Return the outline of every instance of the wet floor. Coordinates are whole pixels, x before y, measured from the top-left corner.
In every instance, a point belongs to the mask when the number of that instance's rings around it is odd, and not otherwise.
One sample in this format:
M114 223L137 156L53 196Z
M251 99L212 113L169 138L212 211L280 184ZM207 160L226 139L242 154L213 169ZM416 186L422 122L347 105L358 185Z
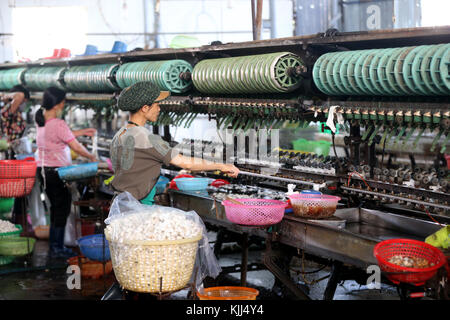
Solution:
M32 256L18 258L11 264L0 266L0 300L99 300L115 280L113 274L95 279L81 278L80 289L69 289L68 282L71 272L67 273L67 262L63 259L49 259L48 254L48 241L37 240ZM345 281L337 286L334 299L339 300L399 300L395 287L384 285L379 289L370 289L365 286L361 286L354 281ZM272 290L275 280L274 276L267 270L260 270L247 272L247 286L258 289L260 293L258 299L265 300L291 299L293 297L285 293ZM295 281L309 292L309 296L316 301L322 299L327 282L326 276L331 272L328 267L316 273L303 276L296 274L295 270L300 266L295 260L292 264L292 277ZM241 257L240 248L233 243L223 245L223 251L219 259L219 264L223 267L239 264ZM216 285L240 285L240 273L236 272L221 276L216 281ZM248 263L261 263L262 249L252 245L249 251ZM173 294L169 299L187 299L189 291L185 289ZM305 261L303 272L308 272L320 268L315 262ZM215 240L214 233L209 233L210 243ZM322 278L326 278L316 283L313 282Z

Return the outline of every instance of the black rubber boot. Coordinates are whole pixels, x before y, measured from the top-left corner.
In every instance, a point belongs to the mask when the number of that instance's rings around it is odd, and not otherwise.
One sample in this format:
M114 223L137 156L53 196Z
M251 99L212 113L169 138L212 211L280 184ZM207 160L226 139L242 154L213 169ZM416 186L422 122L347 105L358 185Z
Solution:
M57 227L55 227L53 233L54 231L54 242L50 241L50 252L51 252L53 256L63 258L68 258L76 256L76 252L75 254L71 249L66 248L64 245L64 238L65 228Z
M51 225L50 224L49 237L49 256L57 256L58 250L58 246L56 236L55 227Z

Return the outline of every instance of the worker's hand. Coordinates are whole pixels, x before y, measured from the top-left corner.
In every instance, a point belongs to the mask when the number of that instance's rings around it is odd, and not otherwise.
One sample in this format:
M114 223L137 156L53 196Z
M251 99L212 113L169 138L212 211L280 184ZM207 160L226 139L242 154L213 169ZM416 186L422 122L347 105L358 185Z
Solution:
M82 135L87 136L92 136L90 137L94 136L97 131L95 128L85 128L87 129L82 129Z
M231 164L223 164L220 170L221 171L224 173L228 174L231 177L235 178L237 177L239 173L239 169L233 165Z
M93 155L92 154L89 158L90 161L93 162L97 162L98 161L96 157Z

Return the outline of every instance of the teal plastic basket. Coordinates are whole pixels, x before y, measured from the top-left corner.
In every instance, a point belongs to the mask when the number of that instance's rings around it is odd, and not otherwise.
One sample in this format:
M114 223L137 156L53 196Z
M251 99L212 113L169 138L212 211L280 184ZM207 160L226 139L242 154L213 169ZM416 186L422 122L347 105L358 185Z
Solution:
M180 191L198 191L205 190L208 186L213 180L214 179L206 178L177 178L179 179L175 179L176 184Z
M98 162L91 162L93 163L80 164L71 166L61 167L57 169L58 174L61 179L66 181L70 181L88 178L92 177L96 175L98 170Z
M156 188L156 194L160 194L163 193L167 185L170 181L167 177L161 176L160 176L155 186Z

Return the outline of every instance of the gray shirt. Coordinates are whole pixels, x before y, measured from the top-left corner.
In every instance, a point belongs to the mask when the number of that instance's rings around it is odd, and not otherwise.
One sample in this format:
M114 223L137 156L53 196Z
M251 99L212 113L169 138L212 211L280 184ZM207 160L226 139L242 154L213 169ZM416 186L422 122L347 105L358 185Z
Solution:
M115 174L115 176L111 184L115 190L121 192L128 191L138 200L145 198L150 192L156 183L160 175L160 171L162 164L168 165L170 162L178 153L175 149L170 148L169 144L163 140L159 135L154 135L147 128L140 126L134 126L129 128L123 127L117 132L112 141L110 149L111 159Z

